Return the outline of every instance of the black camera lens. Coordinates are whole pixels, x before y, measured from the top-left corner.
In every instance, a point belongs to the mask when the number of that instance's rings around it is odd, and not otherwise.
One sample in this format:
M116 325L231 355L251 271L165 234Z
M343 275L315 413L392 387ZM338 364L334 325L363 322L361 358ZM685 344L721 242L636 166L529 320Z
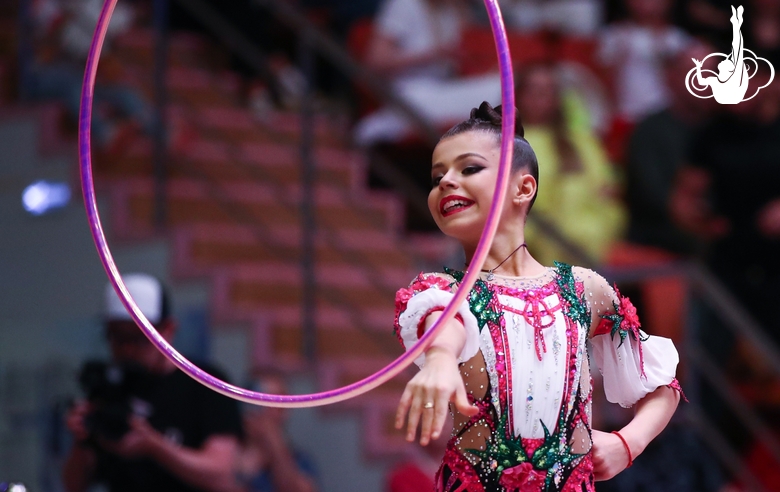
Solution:
M79 380L92 409L85 419L85 425L91 436L115 441L121 439L129 430L129 420L132 414L133 401L137 399L143 400L148 393L151 382L150 376L145 368L136 364L111 364L101 361L88 361L82 368Z

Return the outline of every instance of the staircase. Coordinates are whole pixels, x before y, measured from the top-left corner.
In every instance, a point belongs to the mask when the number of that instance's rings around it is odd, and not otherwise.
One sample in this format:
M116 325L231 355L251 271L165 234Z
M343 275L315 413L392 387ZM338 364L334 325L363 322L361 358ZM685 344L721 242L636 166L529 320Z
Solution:
M172 253L172 277L181 281L205 280L211 285L211 309L214 326L243 324L250 333L253 365L269 365L293 372L311 369L301 355L301 231L298 145L301 123L297 114L277 112L260 121L238 103L235 76L224 70L207 55L211 49L197 36L176 34L171 39L168 85L170 102L168 117L177 133L187 135L186 145L176 145L170 153L167 198L167 233ZM402 352L391 332L396 291L432 262L415 253L410 245L416 242L432 258L444 258L453 245L439 238L407 238L402 235L403 202L391 193L368 190L366 156L346 146L347 130L320 114L315 119L314 160L316 164L315 206L316 224L317 361L315 369L320 391L355 382L383 367ZM154 187L150 139L141 136L118 158L94 157L97 189L110 198L113 229L116 239L135 241L154 237ZM362 412L366 452L377 457L402 451L407 445L392 426L395 407L409 372L362 397L326 409L341 412L347 409ZM152 33L140 30L120 39L114 47L129 80L151 100Z

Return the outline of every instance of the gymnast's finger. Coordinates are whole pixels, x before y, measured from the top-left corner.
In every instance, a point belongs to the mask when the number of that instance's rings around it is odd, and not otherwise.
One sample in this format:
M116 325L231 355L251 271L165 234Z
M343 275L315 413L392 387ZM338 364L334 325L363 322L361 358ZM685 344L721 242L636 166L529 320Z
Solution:
M399 402L397 409L395 421L395 428L399 430L402 429L405 418L408 411L410 407L412 398L412 392L407 386Z
M438 439L441 436L442 430L447 418L447 414L449 407L448 402L444 402L437 405L434 410L434 418L432 426L432 430L431 439L434 440Z
M412 442L414 439L420 419L423 404L422 399L423 397L421 393L416 393L412 399L412 401L408 416L407 436L406 437L407 441Z
M436 393L427 392L422 409L422 422L420 436L420 444L424 446L428 444L430 440L436 408L440 408L442 405L446 405L446 396L442 397L441 392L434 392Z
M465 387L462 383L456 388L455 399L455 406L458 412L466 416L471 417L475 416L478 412L478 408L470 403L465 389Z

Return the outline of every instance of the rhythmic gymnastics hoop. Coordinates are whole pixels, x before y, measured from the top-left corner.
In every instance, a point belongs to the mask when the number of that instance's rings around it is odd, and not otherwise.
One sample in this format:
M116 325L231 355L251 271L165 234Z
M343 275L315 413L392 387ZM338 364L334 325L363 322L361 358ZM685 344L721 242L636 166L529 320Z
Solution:
M492 30L500 69L503 111L501 155L493 202L483 232L468 270L452 300L437 321L417 344L383 369L364 379L343 387L319 393L296 395L277 395L256 392L232 385L212 376L193 364L175 349L158 333L138 307L125 285L108 246L98 212L91 163L91 128L94 88L99 59L108 26L117 0L105 0L95 31L88 56L82 90L79 123L79 155L82 190L91 233L102 264L114 289L133 319L152 344L183 372L205 386L228 397L255 405L285 408L299 408L321 406L352 398L372 390L400 373L424 352L447 321L452 319L475 283L493 240L505 197L512 157L515 128L514 82L507 34L497 0L484 0Z

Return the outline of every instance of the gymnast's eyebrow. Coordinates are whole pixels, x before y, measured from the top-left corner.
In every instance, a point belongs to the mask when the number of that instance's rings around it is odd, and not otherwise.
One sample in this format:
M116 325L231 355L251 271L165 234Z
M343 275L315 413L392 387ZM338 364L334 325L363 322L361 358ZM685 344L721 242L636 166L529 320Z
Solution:
M477 153L473 153L469 152L471 153L466 153L462 154L455 158L455 162L457 162L465 159L471 157L477 157L482 159L483 160L487 160L485 157ZM432 169L436 169L438 167L444 166L444 164L440 162L439 162L432 165Z

